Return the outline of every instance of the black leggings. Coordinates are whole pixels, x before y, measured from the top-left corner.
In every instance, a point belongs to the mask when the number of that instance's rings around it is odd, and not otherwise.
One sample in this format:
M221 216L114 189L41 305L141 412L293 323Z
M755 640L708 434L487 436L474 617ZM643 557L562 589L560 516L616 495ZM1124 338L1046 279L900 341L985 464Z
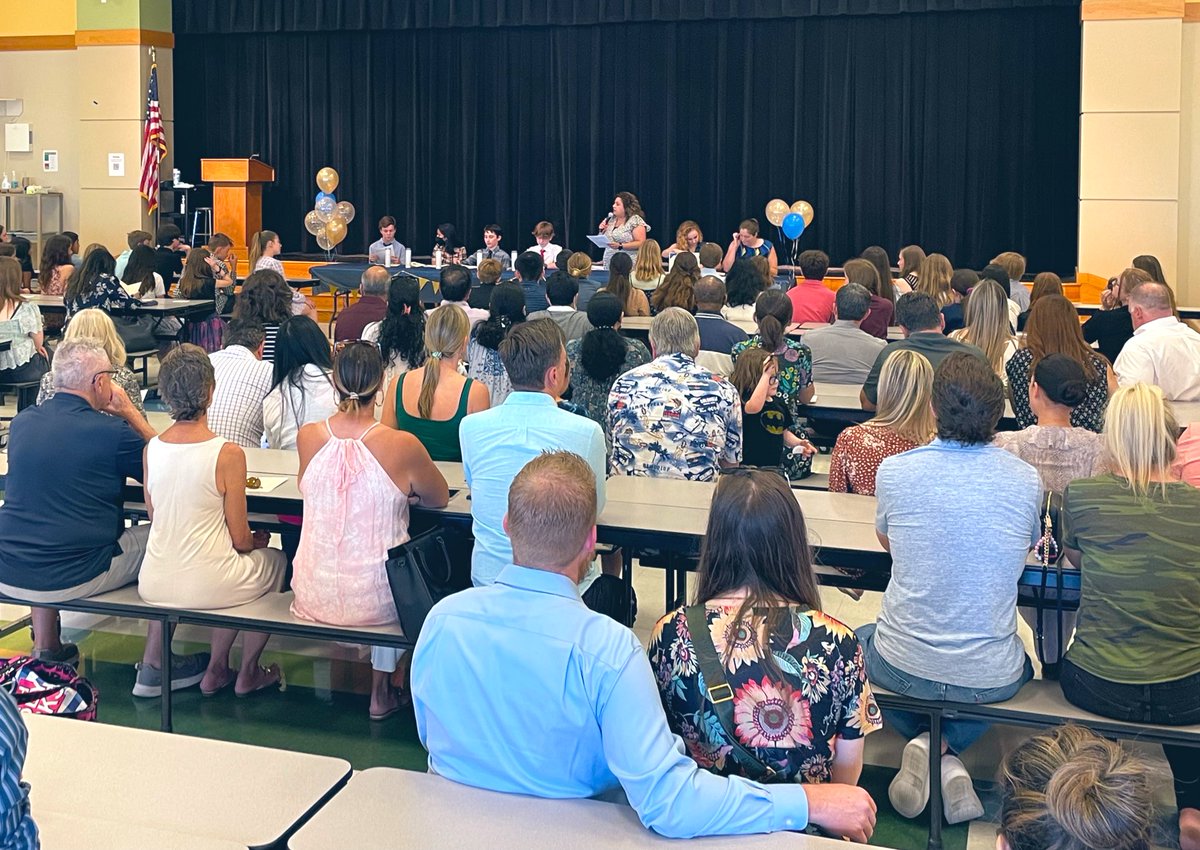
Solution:
M1073 704L1090 712L1122 721L1169 725L1187 725L1200 724L1200 673L1174 681L1142 685L1116 683L1095 676L1068 661L1062 663L1061 682L1065 697ZM1172 769L1177 807L1200 809L1200 748L1164 744L1164 753Z

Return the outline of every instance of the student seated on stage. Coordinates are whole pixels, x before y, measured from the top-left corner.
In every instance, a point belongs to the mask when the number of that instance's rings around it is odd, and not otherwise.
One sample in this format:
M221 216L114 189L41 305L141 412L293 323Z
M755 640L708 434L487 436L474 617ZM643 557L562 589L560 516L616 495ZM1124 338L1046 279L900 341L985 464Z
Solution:
M1071 482L1064 493L1062 510L1063 554L1068 564L1081 569L1082 589L1075 639L1065 654L1061 675L1064 697L1086 711L1122 720L1167 725L1187 725L1200 723L1200 574L1200 490L1176 479L1171 470L1176 454L1177 423L1159 387L1140 383L1118 389L1109 402L1103 437L1112 473ZM1181 849L1200 849L1200 762L1188 746L1163 746L1173 772L1180 820Z
M247 467L244 450L210 431L206 419L216 381L209 356L197 346L184 344L172 350L163 361L158 387L175 423L148 443L145 452L145 504L152 523L138 580L138 590L144 601L163 607L208 610L239 606L282 589L288 559L282 551L267 548L270 533L248 528L246 493ZM239 697L274 687L282 678L277 665L261 668L258 663L270 633L244 631L240 668L229 668L230 653L237 629L212 629L212 656L200 685L202 694L211 695L231 685ZM148 649L134 689L134 696L159 696L162 678L153 667L154 654Z
M1017 588L1029 550L1041 534L1040 487L1037 470L991 443L1004 405L1003 384L983 359L961 351L947 356L934 371L932 398L938 437L928 445L885 459L876 475L876 529L880 544L892 554L892 575L882 601L878 622L859 628L871 683L919 699L990 703L1010 699L1033 674L1016 629ZM929 800L929 740L927 717L907 711L885 711L885 720L909 740L899 772L888 789L894 808L905 817L917 817ZM941 773L945 819L954 824L980 817L984 811L959 756L988 729L985 722L947 718L943 723ZM953 533L948 533L947 506L953 506Z
M487 310L474 307L468 302L472 287L470 272L462 266L455 264L450 264L442 268L439 277L439 289L443 304L451 304L460 307L466 314L472 327L487 319L489 314Z
M536 243L527 250L538 254L546 267L557 269L566 269L557 263L558 256L563 247L553 243L555 235L553 224L548 221L539 221L532 232Z
M42 404L20 412L12 422L9 441L10 452L4 499L0 515L0 592L36 603L32 611L34 656L42 660L73 663L79 659L77 646L60 642L56 608L43 606L82 598L121 588L137 580L150 530L148 524L125 528L122 519L125 479L143 480L145 443L156 433L112 380L114 368L100 340L81 337L63 340L56 351L54 378L56 393ZM194 685L201 680L209 659L207 653L172 659L172 689ZM158 673L162 623L149 622L144 669L138 673L139 684L148 687L151 673Z
M741 403L736 388L726 380L694 362L699 350L699 334L694 316L680 308L669 308L654 318L648 335L655 360L624 373L613 386L608 403L612 448L611 471L616 474L711 481L721 467L738 465L741 461L742 445Z
M472 254L465 261L467 265L478 266L484 259L495 259L501 263L502 270L507 270L513 267L512 259L508 252L499 247L502 237L502 228L496 224L489 224L483 228L484 247Z
M653 629L648 654L671 731L683 738L689 754L701 767L719 775L752 778L758 773L730 743L734 741L779 774L775 781L856 785L862 769L864 737L882 727L881 715L869 685L861 648L853 630L823 612L804 517L786 481L767 471L744 470L720 477L711 504L697 575L696 605L668 612ZM722 708L709 696L722 678L734 695ZM705 642L721 678L706 670L696 647Z
M803 341L811 351L813 381L841 384L862 385L879 353L887 346L886 341L863 330L864 320L872 310L873 297L866 287L850 282L841 286L835 295L835 320L832 324L806 331L803 335ZM875 275L874 267L864 260L852 260L847 264L858 263Z
M278 332L271 390L263 401L263 417L266 440L270 449L294 449L297 431L306 423L322 420L333 413L337 404L330 374L332 363L329 341L318 325L306 316L293 316L281 323Z
M387 266L401 266L405 265L406 247L395 238L397 227L395 218L390 215L383 215L378 222L378 230L381 238L371 244L368 251L369 261L373 264L381 264Z
M793 308L791 321L795 323L828 323L834 320L835 293L824 284L824 278L829 266L829 256L820 250L807 250L800 254L798 261L803 277L787 294Z
M886 361L880 373L878 392L878 404L875 415L867 422L844 429L838 436L831 456L829 474L829 491L875 496L876 491L876 477L880 464L887 458L929 443L935 432L933 413L930 405L933 370L926 358L917 352L909 350L897 352Z
M1084 727L1068 723L1034 735L1006 756L1000 769L1000 802L998 850L1032 850L1049 847L1058 850L1089 850L1102 847L1111 850L1150 850L1156 819L1154 800L1154 774L1147 763L1123 749L1120 743L1106 740Z
M594 556L598 499L595 464L569 451L556 450L522 459L497 507L512 551L492 584L451 595L436 605L425 622L414 653L412 685L418 735L429 753L429 769L450 780L486 789L549 798L585 798L622 792L645 826L669 837L799 830L812 823L860 842L870 837L874 824L874 804L864 790L844 785L759 785L738 777L719 777L701 770L680 748L664 717L650 664L638 638L627 628L590 610L581 603L578 587ZM489 699L464 699L468 694L489 694ZM529 734L532 718L538 734ZM515 675L521 687L510 687Z
M410 433L375 427L374 406L383 381L383 362L375 346L357 342L347 344L335 357L333 377L339 400L338 411L323 422L306 424L298 433L299 487L305 503L305 520L294 562L292 614L308 620L343 626L370 626L396 623L398 618L385 569L389 549L408 541L410 498L426 509L445 506L449 496L446 482L419 441ZM381 720L397 712L409 695L394 690L390 679L407 651L388 647L371 647L372 684L369 713L372 720Z
M582 338L592 327L585 313L575 307L579 291L577 282L564 272L555 272L547 282L546 287L549 304L547 309L528 313L528 319L548 318L554 321L563 332L568 342Z
M491 407L498 407L513 391L513 386L505 369L499 350L504 340L513 328L526 321L524 295L516 284L499 285L494 292L489 307L489 318L472 329L467 350L468 373L475 381L480 382L488 388Z
M360 278L359 297L355 302L338 314L334 329L334 342L362 339L365 326L384 320L387 313L386 298L390 281L390 272L381 266L372 265L365 270Z
M459 436L461 424L465 416L489 408L488 387L458 373L458 365L465 357L470 327L466 313L452 302L434 309L425 323L425 349L427 358L424 365L398 376L388 387L384 397L381 421L386 426L413 434L435 461L459 462L463 459Z
M479 265L476 272L479 281L478 285L473 286L467 300L470 306L477 309L488 310L492 295L502 275L502 268L500 262L494 259L489 260L485 259Z
M262 326L235 319L225 330L223 350L209 354L214 370L216 383L212 402L208 412L208 424L212 431L225 439L247 448L260 448L264 431L263 416L263 401L270 391L273 378L273 364L262 360L264 334Z
M762 348L752 347L742 351L733 370L730 380L739 392L742 402L743 447L742 464L746 466L778 468L782 473L788 456L797 450L806 457L811 457L817 450L808 440L793 433L794 421L787 405L776 398L779 384L779 366L776 358Z

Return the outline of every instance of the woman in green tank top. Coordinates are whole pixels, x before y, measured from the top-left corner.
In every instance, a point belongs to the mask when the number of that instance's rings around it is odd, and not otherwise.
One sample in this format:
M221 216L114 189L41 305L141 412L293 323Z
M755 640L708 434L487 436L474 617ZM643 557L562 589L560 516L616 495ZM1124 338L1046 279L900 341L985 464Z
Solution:
M464 357L470 330L470 322L464 310L456 305L446 304L434 309L425 325L424 339L426 350L425 366L399 375L389 386L383 405L382 424L411 433L420 441L434 461L462 462L462 453L459 438L459 425L465 416L488 408L490 404L487 388L460 374L459 367Z

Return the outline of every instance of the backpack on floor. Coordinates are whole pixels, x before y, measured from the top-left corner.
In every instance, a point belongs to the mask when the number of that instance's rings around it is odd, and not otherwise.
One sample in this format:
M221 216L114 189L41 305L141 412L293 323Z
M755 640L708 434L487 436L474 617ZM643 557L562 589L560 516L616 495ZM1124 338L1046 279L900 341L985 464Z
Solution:
M12 696L21 712L32 714L53 715L94 722L97 716L99 696L98 691L87 679L82 677L69 665L43 661L27 656L19 656L3 662L0 668L0 686Z

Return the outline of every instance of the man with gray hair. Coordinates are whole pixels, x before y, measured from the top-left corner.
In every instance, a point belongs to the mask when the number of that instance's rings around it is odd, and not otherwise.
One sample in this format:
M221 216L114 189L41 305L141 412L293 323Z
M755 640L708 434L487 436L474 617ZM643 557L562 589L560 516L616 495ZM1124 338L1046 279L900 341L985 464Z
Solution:
M1159 386L1169 401L1200 401L1200 335L1176 318L1170 290L1165 284L1144 281L1133 288L1129 296L1128 308L1134 329L1132 338L1125 343L1113 366L1119 384L1124 386L1142 382Z
M99 340L80 338L63 342L56 351L54 367L55 395L39 406L24 409L12 422L4 505L0 507L0 592L40 606L102 594L136 581L150 526L125 527L123 517L125 479L143 480L143 448L155 433L124 392L111 382L115 371ZM34 657L69 663L78 659L78 647L60 642L57 608L33 607ZM207 654L180 658L174 663L172 689L198 683L208 662ZM151 621L147 638L158 645L162 625Z
M357 301L339 313L334 330L334 342L353 341L362 338L363 329L370 323L383 321L387 313L387 295L392 273L387 268L379 265L371 265L365 270L360 278L359 297Z
M676 306L663 311L652 320L649 336L654 361L626 372L615 383L609 397L609 418L613 444L610 470L615 474L706 480L714 480L720 467L739 465L742 451L742 408L738 391L724 378L698 365L695 360L700 348L699 330L693 315Z
M846 283L837 290L835 298L835 320L833 324L807 331L803 336L803 341L812 351L812 377L814 381L861 386L865 381L878 355L887 346L887 342L861 330L860 325L870 311L870 294L864 286L856 283Z

